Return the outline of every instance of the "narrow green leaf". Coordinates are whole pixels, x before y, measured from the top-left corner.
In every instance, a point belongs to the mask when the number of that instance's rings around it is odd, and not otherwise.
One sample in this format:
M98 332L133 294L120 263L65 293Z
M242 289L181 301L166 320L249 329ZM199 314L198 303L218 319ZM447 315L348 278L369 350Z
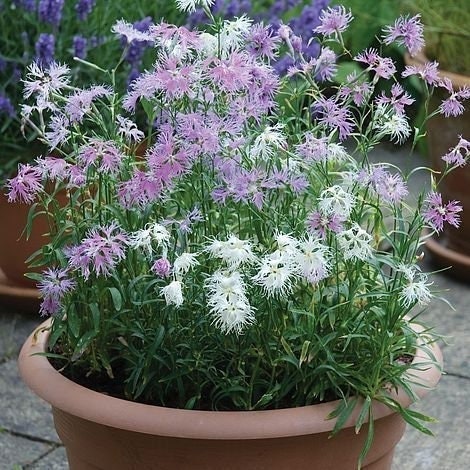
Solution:
M122 298L121 294L117 288L113 287L108 287L108 291L110 292L112 299L114 307L116 311L120 311L122 307Z
M367 396L365 399L359 415L356 422L355 429L356 434L358 434L365 420L365 419L369 414L370 407L372 401L370 396Z

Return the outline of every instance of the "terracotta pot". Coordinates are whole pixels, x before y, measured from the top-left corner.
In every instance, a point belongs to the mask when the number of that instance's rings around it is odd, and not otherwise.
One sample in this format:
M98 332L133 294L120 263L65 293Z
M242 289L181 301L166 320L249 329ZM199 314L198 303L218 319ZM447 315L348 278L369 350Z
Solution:
M431 254L435 263L442 267L452 266L449 272L455 276L465 280L470 281L469 261L470 257L470 168L468 165L452 172L443 180L439 187L444 201L459 200L465 210L461 214L461 226L457 229L449 225L445 226L444 232L440 236L430 240L427 247ZM444 169L445 165L442 158L449 150L457 144L459 134L470 141L470 107L461 116L446 118L442 115L437 115L430 120L427 125L427 136L429 153L433 169L440 172ZM465 86L470 86L470 77L440 70L440 76L449 78L455 90ZM415 58L407 57L406 62L411 65L424 65L428 60L424 55L420 55ZM445 98L445 94L437 90L437 94L433 98L431 105L431 110L435 110L440 104L441 100Z
M24 381L38 395L51 404L57 431L66 448L70 470L130 470L134 469L187 470L284 470L288 469L353 470L357 465L357 458L364 442L367 424L357 436L354 431L354 418L346 422L346 428L333 438L328 438L336 421L327 419L328 414L337 406L338 402L281 410L245 412L212 412L166 408L129 402L92 391L69 380L53 368L44 356L32 355L45 351L49 333L39 328L25 343L19 356L19 368ZM371 470L390 469L395 446L403 435L405 424L401 417L382 404L374 403L375 439L363 468ZM422 371L416 372L417 382L425 386L413 388L420 397L437 384L441 374L438 367L425 366ZM409 398L402 390L395 396L405 407L410 404ZM430 360L429 356L420 349L415 358L416 363ZM440 348L434 346L433 355L442 363Z
M0 268L5 276L12 284L29 288L35 288L35 282L30 280L24 276L25 273L33 270L28 268L25 262L33 252L41 248L45 241L43 234L49 232L46 218L43 216L38 216L34 220L31 234L28 240L23 232L25 228L30 206L26 204L14 203L9 203L7 198L4 194L0 194L0 220L2 220L2 230L0 230Z

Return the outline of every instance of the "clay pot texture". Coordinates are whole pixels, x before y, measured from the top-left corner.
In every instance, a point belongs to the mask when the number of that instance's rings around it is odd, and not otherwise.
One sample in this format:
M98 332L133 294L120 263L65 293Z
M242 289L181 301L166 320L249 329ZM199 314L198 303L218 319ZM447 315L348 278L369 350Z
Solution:
M452 266L450 273L457 277L470 281L470 167L468 166L458 168L445 177L438 189L442 194L444 202L455 200L460 201L464 209L461 213L461 223L458 229L447 224L442 234L427 244L435 262L442 267ZM427 124L427 135L428 149L432 168L441 173L445 167L445 162L441 159L449 150L457 144L460 135L470 141L470 108L468 107L461 116L445 118L441 113L433 117ZM454 91L464 86L470 86L470 76L461 75L441 70L439 75L443 78L450 78ZM408 56L405 61L411 65L423 65L429 60L423 55L419 55L413 59ZM431 102L431 109L435 111L445 97L438 89Z
M173 409L136 403L115 398L87 389L67 379L52 367L46 357L32 354L45 352L49 333L39 327L24 344L19 357L19 368L23 379L32 390L51 405L58 434L65 446L71 470L144 470L148 469L171 470L312 470L352 470L357 468L357 459L367 434L367 423L357 436L354 431L354 418L350 419L335 438L328 438L336 421L327 419L328 414L337 406L338 402L296 408L264 411L240 411L226 412ZM394 448L404 433L405 424L401 417L382 404L374 403L375 439L362 468L370 470L385 470L391 468ZM438 382L441 374L438 367L427 366L415 372L416 382L425 385L413 387L418 396L422 396ZM410 405L410 399L402 390L395 396L404 407ZM427 362L430 356L418 349L414 362ZM432 353L442 364L441 350L435 345Z
M25 277L25 273L32 270L24 263L34 252L41 248L45 241L43 234L49 232L46 218L43 216L39 216L34 219L33 225L30 237L27 239L24 231L30 206L26 204L14 203L9 203L7 198L4 194L0 194L0 220L2 220L2 228L0 231L0 268L3 272L6 278L13 284L25 287L34 288L35 282Z

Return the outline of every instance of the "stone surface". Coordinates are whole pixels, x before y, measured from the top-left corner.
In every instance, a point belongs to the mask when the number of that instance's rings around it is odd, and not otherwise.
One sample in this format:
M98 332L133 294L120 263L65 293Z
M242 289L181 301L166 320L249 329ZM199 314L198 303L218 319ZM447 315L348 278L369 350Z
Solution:
M25 339L31 334L35 327L39 325L41 321L40 316L18 314L7 311L0 311L0 361L9 358L16 358Z
M394 460L393 470L436 470L453 469L458 470L468 468L470 457L470 441L467 434L468 424L470 420L470 379L449 376L444 376L435 391L430 392L416 408L421 411L438 419L438 423L429 426L435 434L435 437L427 436L409 426L404 437L397 447Z
M29 391L22 381L17 370L16 360L9 360L0 365L0 427L7 430L59 443L60 442L54 428L51 410L49 405Z
M63 447L59 447L46 455L33 465L27 469L29 470L68 470L68 466L65 449Z
M0 469L10 470L16 467L14 466L21 468L41 458L53 449L51 445L35 441L12 435L5 431L0 431Z

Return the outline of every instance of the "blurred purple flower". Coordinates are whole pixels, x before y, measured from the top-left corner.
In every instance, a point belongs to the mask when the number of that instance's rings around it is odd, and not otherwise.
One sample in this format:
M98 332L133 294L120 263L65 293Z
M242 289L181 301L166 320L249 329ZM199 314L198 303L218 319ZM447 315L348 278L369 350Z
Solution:
M85 21L88 16L91 12L95 6L96 0L77 0L76 4L75 5L75 12L76 10L77 18L81 21Z
M85 59L87 55L87 39L81 35L75 35L73 38L73 53L74 57L77 57L81 59Z
M15 116L15 111L12 103L11 102L10 98L3 93L0 92L0 115L5 115L11 118Z
M62 16L62 12L64 4L64 0L39 0L38 8L38 12L40 21L47 23L57 27L60 23Z
M54 61L55 45L55 38L53 34L41 33L35 45L35 59L41 66L45 66L50 65Z

